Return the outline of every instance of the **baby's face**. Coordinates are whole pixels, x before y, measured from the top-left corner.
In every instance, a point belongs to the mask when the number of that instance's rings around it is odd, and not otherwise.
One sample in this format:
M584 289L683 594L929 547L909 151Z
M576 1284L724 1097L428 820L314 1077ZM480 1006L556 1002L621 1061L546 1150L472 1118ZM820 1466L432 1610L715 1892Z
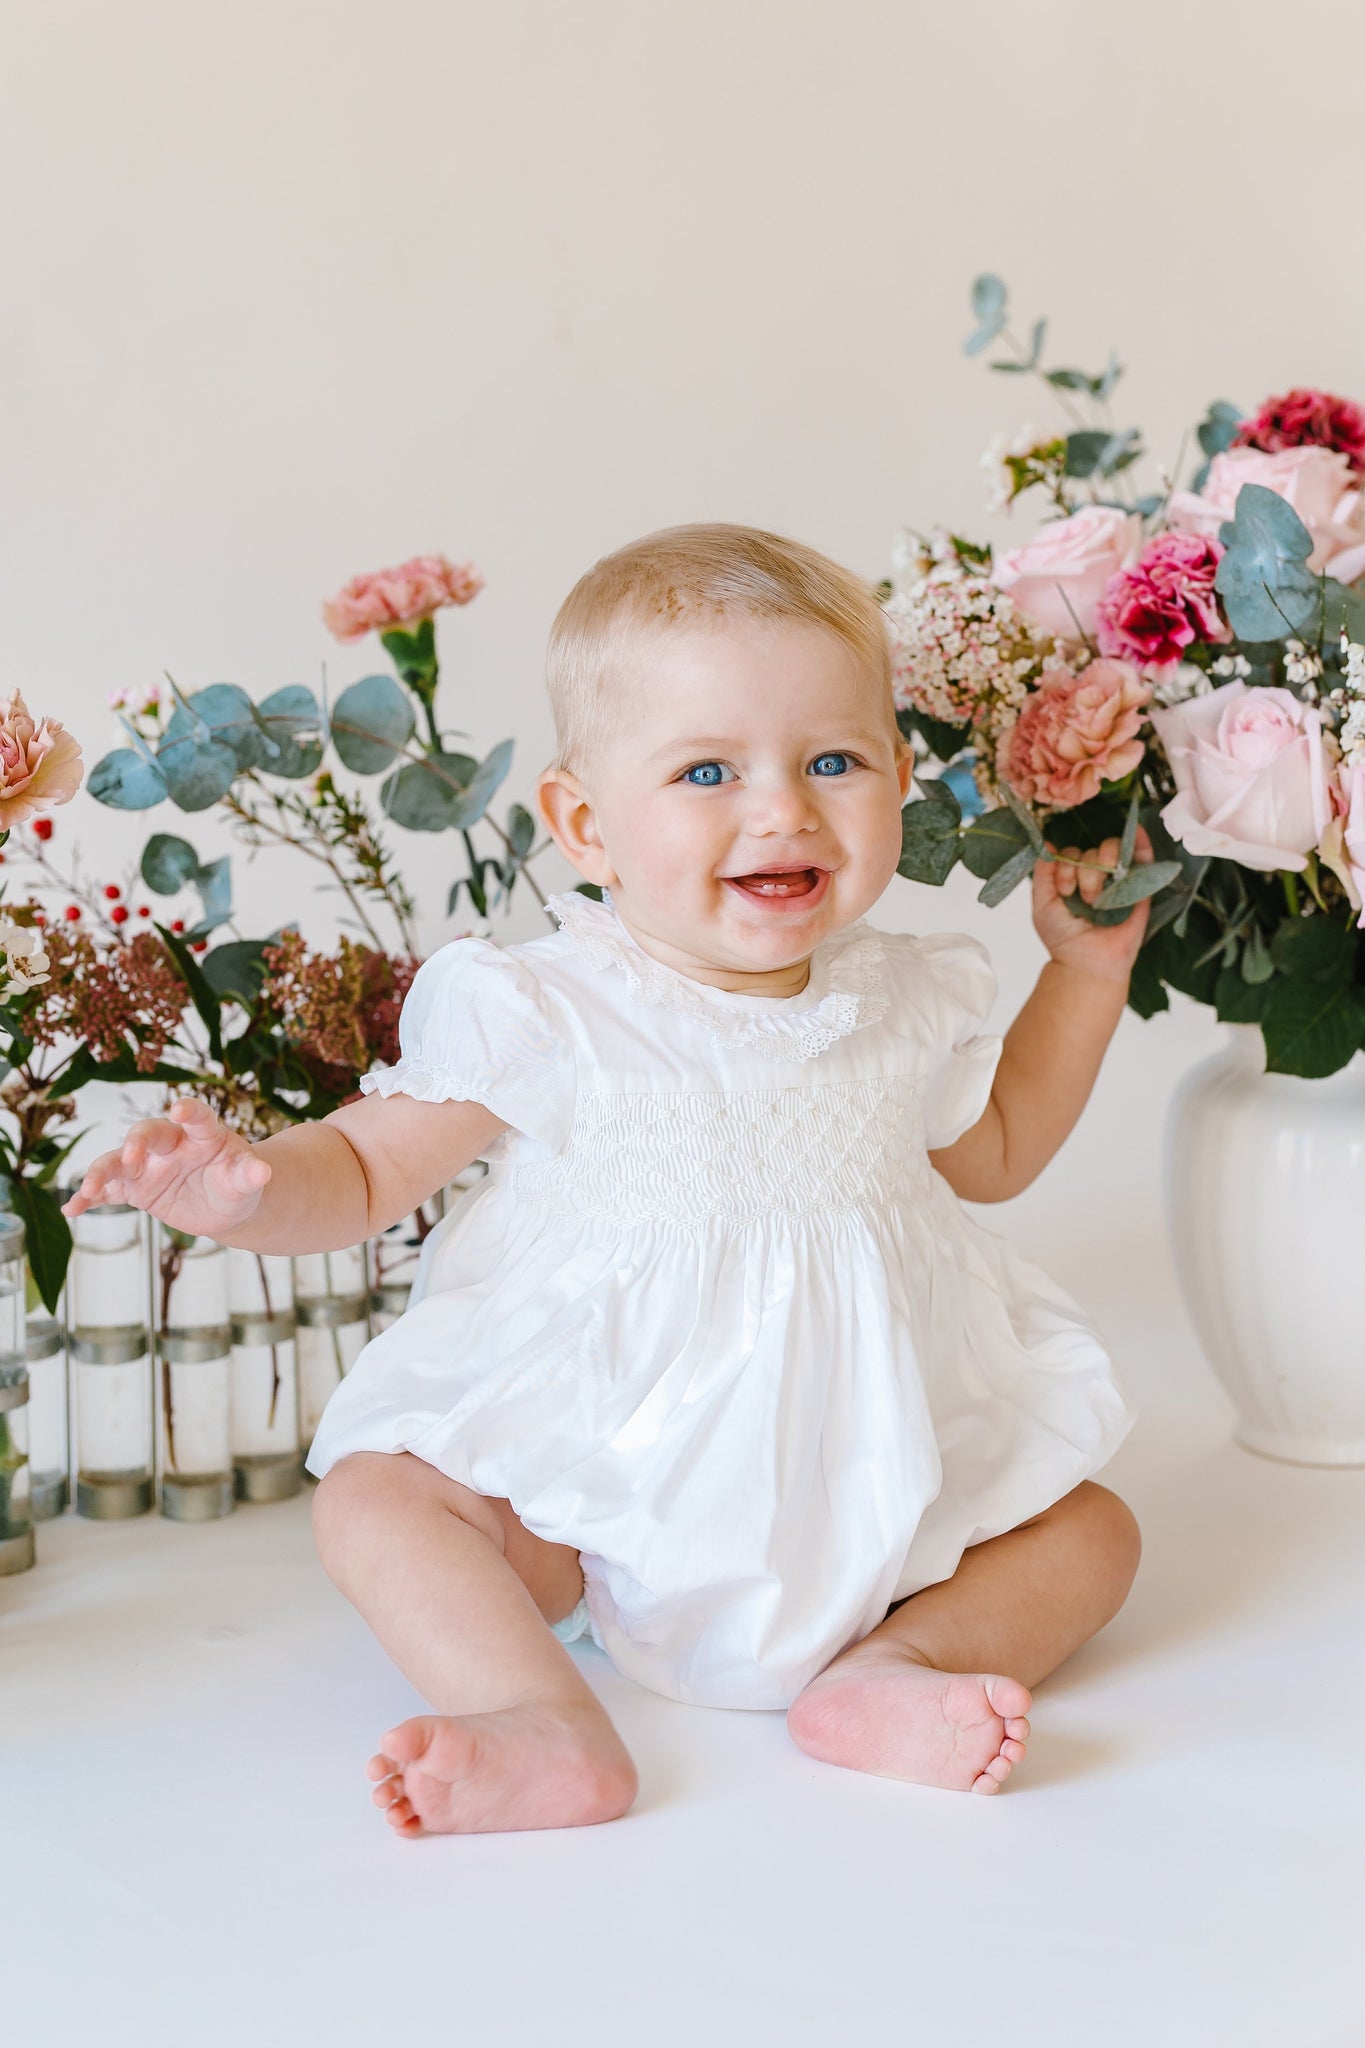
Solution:
M821 939L855 922L877 901L896 869L901 849L901 811L912 765L898 734L884 685L833 632L800 622L740 619L651 635L643 641L638 672L622 689L615 731L583 778L601 851L601 873L624 922L651 952L682 970L733 988L767 982L766 993L786 993L804 984L804 964Z

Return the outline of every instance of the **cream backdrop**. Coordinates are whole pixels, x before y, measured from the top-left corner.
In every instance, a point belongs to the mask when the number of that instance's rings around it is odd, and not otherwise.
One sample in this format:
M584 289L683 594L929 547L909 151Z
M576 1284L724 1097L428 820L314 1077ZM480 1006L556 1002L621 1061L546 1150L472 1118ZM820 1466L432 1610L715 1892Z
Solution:
M877 575L899 522L983 525L978 455L998 429L1049 416L1047 394L962 359L968 279L983 266L1003 272L1025 317L1049 313L1059 358L1098 364L1114 342L1131 366L1123 398L1168 461L1209 398L1257 399L1296 380L1361 392L1360 70L1365 34L1359 0L1148 1L1141 11L1078 0L948 7L881 0L503 0L501 5L289 0L52 0L38 9L8 2L0 79L4 436L0 465L3 680L77 729L92 760L113 740L106 693L169 670L184 688L230 678L256 693L326 671L333 690L375 664L375 645L339 650L322 633L318 602L349 575L430 548L478 561L489 587L469 612L445 621L446 714L479 748L517 734L512 791L524 792L550 741L538 674L547 622L575 574L607 547L660 524L713 515L786 529ZM1015 1209L1018 1227L1077 1291L1106 1258L1108 1312L1140 1297L1143 1262L1161 1259L1156 1138L1172 1079L1218 1036L1208 1016L1177 1000L1176 1013L1145 1027L1127 1017L1087 1118L1055 1168ZM956 883L943 893L894 884L879 915L890 925L979 930L995 950L1007 1018L1040 962L1022 894L989 915ZM266 860L238 871L245 930L294 915L327 929L300 867ZM106 868L142 829L83 802L59 821ZM404 850L423 875L446 842L416 838Z

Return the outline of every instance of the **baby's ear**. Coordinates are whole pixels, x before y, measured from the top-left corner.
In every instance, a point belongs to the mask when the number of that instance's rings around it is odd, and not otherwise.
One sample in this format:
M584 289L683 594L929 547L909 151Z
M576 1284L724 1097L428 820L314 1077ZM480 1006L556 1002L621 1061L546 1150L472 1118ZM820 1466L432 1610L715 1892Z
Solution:
M542 819L565 858L588 881L599 887L610 887L617 879L602 841L596 812L586 789L569 770L553 766L542 773L536 787L536 800Z
M909 743L901 735L896 761L901 796L903 802L908 798L914 771L914 753Z

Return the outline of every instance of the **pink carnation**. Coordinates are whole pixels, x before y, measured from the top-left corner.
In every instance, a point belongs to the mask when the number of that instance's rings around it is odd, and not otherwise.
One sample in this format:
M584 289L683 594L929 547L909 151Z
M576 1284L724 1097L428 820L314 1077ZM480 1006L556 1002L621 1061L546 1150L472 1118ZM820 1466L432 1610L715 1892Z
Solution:
M455 565L438 555L418 556L395 568L356 577L322 607L324 623L339 641L353 641L372 631L413 625L443 607L468 604L484 586L484 576L471 564Z
M1311 388L1301 387L1266 401L1258 413L1240 423L1234 443L1272 453L1313 444L1344 454L1353 470L1365 473L1365 410L1353 401Z
M1193 642L1226 642L1231 636L1215 602L1214 579L1223 548L1219 541L1183 533L1167 533L1149 544L1136 564L1111 576L1097 611L1097 639L1102 653L1142 664L1164 666L1178 661Z
M82 757L79 745L59 722L46 718L35 721L17 689L0 700L0 832L6 832L70 800L82 780Z
M1137 767L1146 749L1139 733L1152 690L1129 662L1099 657L1078 674L1060 665L1046 669L1014 725L1003 735L996 762L998 776L1024 800L1049 811L1071 808L1096 796L1102 781L1119 781Z

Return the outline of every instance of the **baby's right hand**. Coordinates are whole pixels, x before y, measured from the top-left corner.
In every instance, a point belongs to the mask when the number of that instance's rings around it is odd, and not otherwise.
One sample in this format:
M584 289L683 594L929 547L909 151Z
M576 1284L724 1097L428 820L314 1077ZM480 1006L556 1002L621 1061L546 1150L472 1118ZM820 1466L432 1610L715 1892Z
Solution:
M123 1203L150 1212L177 1231L214 1238L239 1226L253 1215L272 1172L247 1142L225 1128L203 1102L187 1097L172 1104L166 1118L145 1120L132 1127L120 1150L101 1155L87 1171L78 1189L63 1206L63 1213L73 1219L94 1206Z

